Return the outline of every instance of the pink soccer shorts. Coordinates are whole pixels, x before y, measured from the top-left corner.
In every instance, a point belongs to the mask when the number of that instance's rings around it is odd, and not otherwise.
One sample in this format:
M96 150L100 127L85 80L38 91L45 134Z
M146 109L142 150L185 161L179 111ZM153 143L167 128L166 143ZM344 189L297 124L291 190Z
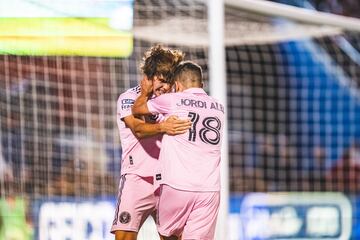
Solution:
M163 236L169 237L174 235L179 237L182 233L182 240L190 239L203 240L213 240L214 238L216 223L220 201L220 192L195 192L178 190L166 185L161 185L160 190L160 197L158 205L158 215L157 224L159 233Z
M114 233L119 230L127 231L131 231L138 232L144 222L150 214L155 219L156 212L156 208L159 196L155 190L153 181L153 177L149 177L145 178L134 174L126 174L121 177L119 187L118 201L116 206L115 215L110 233Z

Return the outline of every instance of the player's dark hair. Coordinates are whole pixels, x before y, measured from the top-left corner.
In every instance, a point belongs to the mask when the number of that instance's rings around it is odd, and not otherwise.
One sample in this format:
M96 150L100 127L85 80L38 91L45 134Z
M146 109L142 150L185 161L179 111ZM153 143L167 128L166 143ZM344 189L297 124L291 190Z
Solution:
M184 59L185 54L179 50L168 49L163 47L160 45L156 45L145 52L144 56L140 65L141 71L151 80L154 76L158 76L162 75L170 84L172 79L171 77L173 72L178 64Z
M179 63L175 70L173 74L173 81L178 81L189 87L191 86L194 87L202 87L203 79L202 68L197 64L191 61L184 61L180 63Z

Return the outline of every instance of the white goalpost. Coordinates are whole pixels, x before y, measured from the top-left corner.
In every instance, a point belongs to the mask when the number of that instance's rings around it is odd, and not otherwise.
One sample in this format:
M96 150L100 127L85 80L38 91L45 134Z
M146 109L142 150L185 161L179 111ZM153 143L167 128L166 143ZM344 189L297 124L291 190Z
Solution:
M209 77L211 80L209 83L209 89L210 95L214 97L224 104L224 109L227 109L227 91L226 80L225 61L224 28L224 2L221 0L209 0L208 5L209 46L209 69L210 67ZM216 239L228 239L227 234L229 209L229 205L228 201L229 197L229 177L228 144L227 111L225 111L225 119L224 132L222 141L221 168L221 197L220 206L217 224Z

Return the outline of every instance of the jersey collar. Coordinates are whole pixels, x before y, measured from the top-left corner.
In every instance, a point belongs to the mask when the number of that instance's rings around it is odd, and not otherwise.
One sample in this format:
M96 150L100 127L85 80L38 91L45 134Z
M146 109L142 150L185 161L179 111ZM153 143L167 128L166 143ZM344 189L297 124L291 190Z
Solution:
M205 89L199 88L189 88L185 90L182 92L197 94L205 94L207 93L203 90Z

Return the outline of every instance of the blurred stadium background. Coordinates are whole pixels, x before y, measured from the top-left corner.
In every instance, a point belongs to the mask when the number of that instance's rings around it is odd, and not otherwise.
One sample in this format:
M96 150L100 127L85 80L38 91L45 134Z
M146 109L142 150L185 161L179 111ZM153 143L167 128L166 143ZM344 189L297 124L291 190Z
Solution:
M184 50L187 59L197 61L204 68L206 89L209 90L209 73L208 11L206 1L182 0L87 0L79 1L15 0L10 2L0 0L0 87L0 240L42 239L77 239L114 239L108 232L112 221L120 171L121 148L116 123L116 99L120 93L137 84L141 77L138 66L144 51L155 43ZM360 2L356 0L307 0L252 1L267 2L272 8L280 6L289 11L297 7L293 18L250 10L240 1L225 1L225 40L229 165L229 190L228 239L360 239L360 19ZM144 229L140 239L154 239L150 222ZM312 15L307 19L294 20L303 10ZM327 12L326 18L333 21L315 22L322 12ZM334 24L337 20L350 24L346 26Z

